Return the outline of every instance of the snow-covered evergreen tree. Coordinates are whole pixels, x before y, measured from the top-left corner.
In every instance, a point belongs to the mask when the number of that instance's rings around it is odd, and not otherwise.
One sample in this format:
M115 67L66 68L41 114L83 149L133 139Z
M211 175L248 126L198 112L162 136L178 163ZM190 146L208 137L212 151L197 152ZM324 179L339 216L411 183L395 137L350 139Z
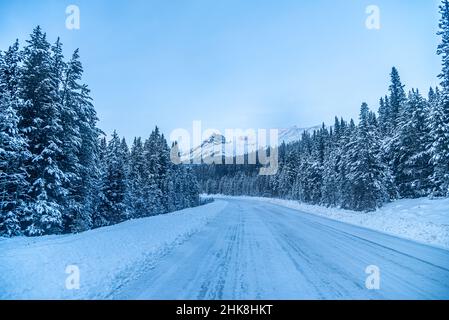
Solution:
M109 225L109 214L108 210L110 206L109 201L105 194L106 188L107 178L106 180L108 167L107 164L107 155L108 151L106 138L103 137L98 140L98 159L96 169L94 172L96 173L96 177L94 180L93 190L92 191L95 196L93 199L93 211L92 220L93 228L97 228Z
M9 237L22 234L22 230L21 223L26 220L27 208L27 204L25 195L29 187L27 176L26 163L30 156L25 139L18 129L19 118L17 112L23 103L18 94L19 72L19 62L18 41L12 46L11 46L4 56L0 52L0 236L5 236Z
M327 150L326 148L323 174L322 195L322 204L335 207L341 204L341 189L340 182L339 167L342 157L341 153L342 147L341 143L342 133L342 126L339 119L335 118L333 134L331 134Z
M298 161L297 157L297 153L292 150L285 155L285 160L280 164L281 168L278 175L279 184L278 189L278 196L282 198L291 198L292 187L295 181L296 177L298 173L296 169L296 165Z
M77 49L73 54L69 62L66 64L62 74L61 97L63 126L64 158L65 170L69 176L67 188L70 192L66 216L68 219L65 226L71 231L82 231L92 228L92 218L94 207L94 198L98 195L92 192L100 174L98 170L98 139L100 132L96 125L97 119L95 110L92 104L89 94L89 90L86 85L80 83L83 72L82 64L79 60L79 53Z
M347 177L349 185L350 202L349 208L357 210L374 210L387 200L386 181L387 180L385 164L383 164L380 157L379 140L377 136L377 128L374 128L369 122L369 110L367 104L364 103L361 108L360 115L360 122L355 132L352 136L348 149Z
M144 144L144 153L147 171L146 174L147 179L145 192L147 200L149 204L149 212L154 215L164 213L166 204L164 201L166 197L163 193L163 185L165 184L165 180L163 173L166 169L162 167L161 159L163 159L161 147L161 136L158 128L156 127Z
M27 229L27 234L34 235L50 234L61 232L63 228L63 200L68 191L63 187L68 178L61 167L63 155L63 143L60 138L63 129L61 123L61 106L58 94L58 83L54 76L54 66L49 44L46 39L46 35L41 31L40 27L36 27L31 35L24 50L24 63L21 78L22 97L25 101L24 105L19 111L21 117L20 128L27 140L32 157L29 167L29 180L31 187L28 196L31 201L30 208L32 213L30 223Z
M104 202L101 207L101 215L107 217L108 224L115 224L123 221L127 218L128 214L126 203L127 189L128 185L127 176L126 160L124 157L123 146L118 134L114 131L107 147L107 152L105 160L105 171L103 185Z
M442 58L442 73L438 76L441 80L441 85L442 91L439 95L438 99L435 99L432 108L430 122L431 128L432 142L430 147L431 153L431 162L434 167L434 172L431 179L433 186L432 196L445 196L449 195L449 0L443 0L440 9L441 17L439 25L440 29L438 33L441 37L441 42L438 48L437 52Z
M145 194L146 185L147 181L144 151L141 138L135 138L131 150L129 165L129 188L127 196L127 202L133 217L135 218L144 217L148 215L150 209L147 205L147 200Z
M391 83L389 89L390 92L388 108L388 126L390 131L395 129L396 125L399 125L400 117L406 98L405 90L400 78L399 73L396 67L393 67L391 73Z
M428 111L428 107L427 103L417 90L412 90L409 94L409 98L403 110L396 135L399 147L398 148L396 157L398 160L397 174L395 178L397 187L401 197L413 198L423 196L429 194L429 178L432 173L432 168L429 164L430 157L428 147L430 139L428 124L426 118Z
M379 129L382 136L383 138L389 131L389 119L391 118L390 114L389 105L389 101L388 97L384 97L386 98L381 98L379 104L378 117L379 125Z

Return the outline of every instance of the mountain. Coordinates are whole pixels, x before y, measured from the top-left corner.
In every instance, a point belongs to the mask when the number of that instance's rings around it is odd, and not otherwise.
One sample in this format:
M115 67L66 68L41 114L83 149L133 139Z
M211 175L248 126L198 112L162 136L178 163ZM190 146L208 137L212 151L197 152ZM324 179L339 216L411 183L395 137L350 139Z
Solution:
M256 142L249 142L247 136L237 136L232 139L228 139L224 136L220 134L213 134L207 139L203 141L201 145L193 148L188 152L182 154L181 157L184 160L190 159L199 164L201 158L210 158L218 156L229 156L226 152L227 149L232 150L232 155L241 155L247 153L248 150L255 150L257 145ZM301 128L297 126L284 129L279 129L279 145L283 142L287 144L300 140L304 132L313 133L314 130L319 130L322 126L315 126L307 128ZM244 150L236 150L236 144L233 143L235 139L239 145L245 145Z
M319 125L307 128L302 128L295 126L285 129L279 129L279 143L285 142L286 144L294 142L300 140L304 132L313 133L313 131L318 130L322 127Z
M200 162L201 158L217 156L215 155L219 154L224 155L225 146L231 144L231 141L227 142L225 137L220 134L213 134L200 145L190 150L190 153L186 153L182 155L182 159L189 159L189 158L195 162Z

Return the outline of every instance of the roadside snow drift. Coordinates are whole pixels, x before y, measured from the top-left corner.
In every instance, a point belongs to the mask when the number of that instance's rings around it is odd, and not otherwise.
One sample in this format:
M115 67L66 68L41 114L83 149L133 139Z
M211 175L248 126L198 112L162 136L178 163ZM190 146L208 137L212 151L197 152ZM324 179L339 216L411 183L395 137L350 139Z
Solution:
M191 235L200 230L212 219L228 205L223 201L217 201L204 206L182 210L174 213L129 221L116 225L88 231L77 235L50 236L35 238L24 237L9 239L0 238L0 299L99 299L106 298L119 287L151 268L153 263L171 249L187 240ZM73 284L70 280L75 269L79 269L80 281L79 289L67 290L66 280L69 279L69 288L73 288Z
M202 198L231 199L244 199L262 201L286 207L310 214L313 214L383 232L400 237L405 238L432 245L449 249L449 198L443 199L433 199L426 198L398 200L388 204L374 212L358 212L334 208L327 208L322 206L308 205L292 200L288 200L257 197L234 197L219 195L203 195Z

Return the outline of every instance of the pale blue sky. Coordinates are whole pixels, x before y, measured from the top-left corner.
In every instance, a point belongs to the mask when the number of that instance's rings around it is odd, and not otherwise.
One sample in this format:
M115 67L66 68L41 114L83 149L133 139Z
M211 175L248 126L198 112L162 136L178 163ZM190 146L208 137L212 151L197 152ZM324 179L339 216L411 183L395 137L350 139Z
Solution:
M191 128L192 120L202 120L204 127L221 129L228 128L280 128L295 125L306 127L316 125L323 121L332 124L334 116L357 117L360 104L365 101L377 109L378 98L387 92L390 68L395 64L408 88L417 87L427 94L428 86L438 84L437 76L440 68L440 59L436 55L439 0L266 0L122 0L118 1L0 0L0 49L5 49L18 37L23 43L35 25L41 25L51 42L61 35L67 58L75 48L80 48L81 58L85 68L85 81L91 89L102 129L109 133L114 129L128 138L138 135L145 137L157 123L167 135L174 128ZM70 31L65 28L65 8L72 3L78 5L81 11L81 30ZM366 7L372 4L378 5L381 11L381 30L377 31L365 29Z

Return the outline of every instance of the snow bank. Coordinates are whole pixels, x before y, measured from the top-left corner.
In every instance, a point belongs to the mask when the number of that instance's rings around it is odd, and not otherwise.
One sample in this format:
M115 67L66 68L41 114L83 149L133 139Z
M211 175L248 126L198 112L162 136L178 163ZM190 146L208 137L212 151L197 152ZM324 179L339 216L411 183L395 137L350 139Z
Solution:
M336 208L328 208L320 206L303 204L297 201L256 197L235 197L238 198L251 199L271 203L304 212L317 215L344 222L368 228L405 238L432 245L449 249L449 199L438 199L432 200L428 198L410 199L399 200L388 204L374 212L366 213L340 209ZM218 199L234 198L229 196L218 195L208 196L204 195L201 197L212 197Z
M117 225L89 231L75 235L53 236L34 238L23 237L10 239L0 238L0 299L95 299L108 298L109 294L152 266L155 261L175 246L185 241L194 233L200 230L228 204L223 201L216 201L208 205L184 210L169 214L129 221ZM66 281L70 274L66 274L66 268L71 265L78 267L80 274L80 289L70 290L66 289Z

